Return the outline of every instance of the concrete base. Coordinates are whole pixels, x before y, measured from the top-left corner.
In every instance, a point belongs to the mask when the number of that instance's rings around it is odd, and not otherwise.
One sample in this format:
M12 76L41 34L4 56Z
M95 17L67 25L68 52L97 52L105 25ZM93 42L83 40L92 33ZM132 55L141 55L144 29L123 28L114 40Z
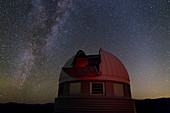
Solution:
M54 113L135 113L135 104L133 99L126 98L103 98L99 97L87 98L70 97L62 98L60 97L55 99L55 104Z

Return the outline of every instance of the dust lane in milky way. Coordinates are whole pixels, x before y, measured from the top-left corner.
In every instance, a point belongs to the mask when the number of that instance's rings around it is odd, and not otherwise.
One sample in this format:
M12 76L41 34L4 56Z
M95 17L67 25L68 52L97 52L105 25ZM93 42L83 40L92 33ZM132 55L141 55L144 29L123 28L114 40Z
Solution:
M68 59L80 49L84 50L88 54L98 53L99 47L117 56L125 65L128 70L130 76L132 93L133 98L147 98L170 97L170 90L168 90L170 85L170 31L170 19L169 15L170 9L170 0L143 1L141 0L134 1L118 0L108 0L106 1L100 0L21 0L0 0L0 80L0 102L9 102L11 101L29 103L41 103L52 102L57 95L58 79L61 68Z

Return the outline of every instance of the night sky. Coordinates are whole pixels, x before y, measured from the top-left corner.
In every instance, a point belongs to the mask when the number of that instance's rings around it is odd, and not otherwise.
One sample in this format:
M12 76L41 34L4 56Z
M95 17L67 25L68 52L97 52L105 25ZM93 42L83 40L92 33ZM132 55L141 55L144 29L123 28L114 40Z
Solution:
M65 62L79 50L83 50L88 54L97 54L100 48L113 54L119 58L124 64L129 72L131 83L132 96L136 99L170 97L170 0L0 0L0 103L9 102L32 103L41 103L54 102L54 98L57 97L58 83L58 79L61 69Z

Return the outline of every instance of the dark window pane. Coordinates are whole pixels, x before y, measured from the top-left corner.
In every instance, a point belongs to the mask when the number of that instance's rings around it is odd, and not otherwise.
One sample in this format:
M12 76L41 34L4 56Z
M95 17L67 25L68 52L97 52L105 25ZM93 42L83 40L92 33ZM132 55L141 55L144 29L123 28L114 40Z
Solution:
M64 95L63 94L63 85L59 85L59 87L58 96Z
M91 86L92 90L91 88L92 92L90 93L95 94L104 94L104 83L100 82L102 83L98 82L100 83L92 83Z

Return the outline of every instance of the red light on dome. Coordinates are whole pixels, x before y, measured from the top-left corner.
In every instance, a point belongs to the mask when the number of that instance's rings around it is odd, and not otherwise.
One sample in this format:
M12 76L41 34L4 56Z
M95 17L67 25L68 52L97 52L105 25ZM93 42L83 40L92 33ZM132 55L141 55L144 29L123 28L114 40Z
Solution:
M88 65L88 58L76 58L75 66L73 67L86 67L84 66Z

